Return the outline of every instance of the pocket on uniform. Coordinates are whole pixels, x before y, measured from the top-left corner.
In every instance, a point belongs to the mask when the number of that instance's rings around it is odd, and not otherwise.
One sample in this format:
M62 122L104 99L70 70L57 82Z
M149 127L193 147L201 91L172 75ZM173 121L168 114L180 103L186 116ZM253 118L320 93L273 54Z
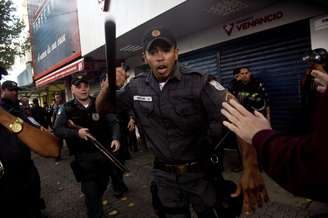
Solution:
M154 105L153 102L145 101L135 101L135 106L137 113L141 113L141 117L145 115L148 116L152 113L154 109Z
M176 113L180 116L191 116L197 114L198 111L196 110L195 106L194 106L191 104L176 104L175 107Z

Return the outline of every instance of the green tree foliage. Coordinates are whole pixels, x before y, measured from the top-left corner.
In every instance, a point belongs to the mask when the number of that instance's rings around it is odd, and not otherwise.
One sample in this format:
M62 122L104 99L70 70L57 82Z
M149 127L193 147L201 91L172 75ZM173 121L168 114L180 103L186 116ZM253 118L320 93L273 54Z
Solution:
M11 0L0 0L0 67L7 69L11 67L14 63L16 55L21 55L23 51L21 47L25 44L20 42L19 37L24 27L24 25L14 13L16 9L15 9Z

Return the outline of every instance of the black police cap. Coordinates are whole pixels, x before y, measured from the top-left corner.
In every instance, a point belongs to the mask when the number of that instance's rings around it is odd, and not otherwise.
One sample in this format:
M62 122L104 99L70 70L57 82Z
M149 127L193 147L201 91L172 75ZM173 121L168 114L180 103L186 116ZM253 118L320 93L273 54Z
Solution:
M3 82L1 86L2 89L15 90L22 90L19 86L18 88L18 84L15 82L10 80L6 80L8 81Z
M162 40L166 42L171 46L176 47L176 40L174 36L173 36L171 32L164 28L158 27L160 28L155 28L146 33L144 37L143 43L144 51L148 51L151 46L154 42L158 40Z
M80 84L80 83L84 83L88 84L89 82L87 76L83 74L77 74L72 76L71 84L76 86Z

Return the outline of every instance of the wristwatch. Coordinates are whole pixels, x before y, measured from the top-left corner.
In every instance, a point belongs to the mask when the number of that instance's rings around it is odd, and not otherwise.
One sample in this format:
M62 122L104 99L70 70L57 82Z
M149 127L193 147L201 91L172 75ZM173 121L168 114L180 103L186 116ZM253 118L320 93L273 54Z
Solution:
M13 133L17 134L21 132L23 128L23 124L24 122L21 118L17 117L13 123L9 124L9 127L10 129Z

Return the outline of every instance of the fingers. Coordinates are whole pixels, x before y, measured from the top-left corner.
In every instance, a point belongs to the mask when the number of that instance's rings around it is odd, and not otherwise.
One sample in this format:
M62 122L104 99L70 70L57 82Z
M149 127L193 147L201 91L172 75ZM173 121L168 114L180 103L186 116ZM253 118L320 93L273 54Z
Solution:
M229 102L229 104L233 106L236 110L237 108L238 114L245 115L252 115L248 110L235 100L233 99L232 98Z
M237 134L237 127L233 124L227 121L223 121L223 125L225 126L231 131Z
M243 194L243 210L246 216L247 215L251 215L253 210L252 209L250 201L250 196L248 191L244 191Z
M240 196L241 192L242 189L240 184L238 184L236 191L230 195L230 196L234 198Z
M222 114L232 123L237 126L238 126L239 123L239 119L231 113L233 113L232 109L233 110L236 110L234 109L229 105L227 103L223 103L226 104L222 106L224 107L228 107L226 108L221 109L221 114ZM237 113L236 111L235 113Z
M317 91L321 93L324 93L326 91L327 87L328 86L317 86Z
M111 143L111 147L113 150L113 152L115 152L119 150L120 146L119 142L118 141L114 141Z
M324 73L324 72L317 70L312 70L311 73L311 75L315 77L315 78L321 80L323 83L327 84L328 82L328 74Z
M254 115L259 118L264 119L266 120L267 118L261 113L255 110Z

